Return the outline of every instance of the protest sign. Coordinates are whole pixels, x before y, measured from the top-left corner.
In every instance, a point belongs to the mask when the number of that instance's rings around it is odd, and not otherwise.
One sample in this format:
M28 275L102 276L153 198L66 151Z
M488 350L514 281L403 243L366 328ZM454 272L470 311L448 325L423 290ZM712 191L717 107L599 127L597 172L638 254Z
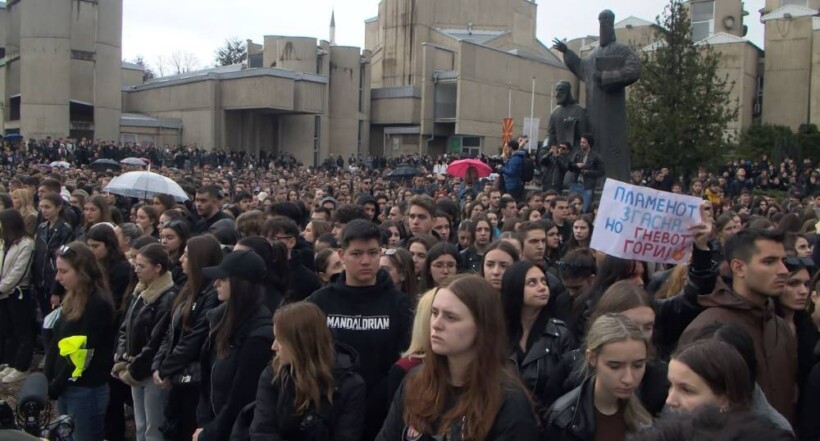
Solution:
M629 184L608 178L605 183L591 241L591 248L617 257L652 262L679 264L689 263L693 240L689 228L701 222L700 207L703 201L696 197L671 193Z

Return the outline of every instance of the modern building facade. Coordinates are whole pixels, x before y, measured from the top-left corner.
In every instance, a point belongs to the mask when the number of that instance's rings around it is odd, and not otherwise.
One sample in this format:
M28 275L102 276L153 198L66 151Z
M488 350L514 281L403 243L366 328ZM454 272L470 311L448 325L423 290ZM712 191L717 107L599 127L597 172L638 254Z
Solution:
M0 120L0 133L20 133L33 138L58 137L91 138L111 140L118 140L122 105L120 92L122 79L122 0L9 0L0 4Z

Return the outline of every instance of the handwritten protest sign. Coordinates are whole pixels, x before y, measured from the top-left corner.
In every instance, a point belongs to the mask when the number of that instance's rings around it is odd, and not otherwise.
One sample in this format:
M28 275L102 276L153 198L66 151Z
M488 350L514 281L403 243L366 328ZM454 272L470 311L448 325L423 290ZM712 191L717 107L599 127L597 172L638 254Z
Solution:
M675 194L629 184L608 178L605 183L591 241L591 248L618 257L653 262L680 264L689 262L693 240L688 228L701 222L700 207L702 200L696 197Z

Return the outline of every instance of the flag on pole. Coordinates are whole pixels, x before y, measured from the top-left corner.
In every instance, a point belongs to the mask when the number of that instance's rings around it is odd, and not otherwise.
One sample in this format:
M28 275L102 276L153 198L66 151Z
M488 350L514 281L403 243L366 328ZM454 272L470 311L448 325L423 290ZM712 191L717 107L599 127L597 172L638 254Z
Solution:
M509 141L513 139L514 122L514 118L504 118L502 126L503 127L502 132L502 145L506 145Z

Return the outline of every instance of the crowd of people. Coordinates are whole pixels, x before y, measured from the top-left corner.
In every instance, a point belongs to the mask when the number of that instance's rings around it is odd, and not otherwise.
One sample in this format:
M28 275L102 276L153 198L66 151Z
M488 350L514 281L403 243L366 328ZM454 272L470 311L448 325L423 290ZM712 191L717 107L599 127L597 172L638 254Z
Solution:
M689 264L674 266L619 258L590 249L598 206L594 195L605 176L605 161L595 154L593 137L585 135L577 153L561 145L531 156L523 153L524 138L508 143L491 179L479 178L474 168L459 177L446 173L451 158L328 158L318 167L305 167L288 155L257 156L189 148L148 148L50 140L5 147L0 182L0 365L0 381L9 385L25 380L39 351L58 413L73 416L77 441L125 440L127 420L133 417L137 440L579 440L820 440L820 323L817 231L820 209L815 162L732 162L719 170L672 178L668 169L632 174L634 184L702 197L701 222L690 230L694 240ZM105 192L107 184L122 171L88 166L97 158L149 158L154 171L177 181L190 198L185 202L161 193L142 201ZM400 164L413 164L419 176L392 180L389 172ZM541 168L541 178L526 176L527 160ZM781 199L760 192L779 189L788 181Z

